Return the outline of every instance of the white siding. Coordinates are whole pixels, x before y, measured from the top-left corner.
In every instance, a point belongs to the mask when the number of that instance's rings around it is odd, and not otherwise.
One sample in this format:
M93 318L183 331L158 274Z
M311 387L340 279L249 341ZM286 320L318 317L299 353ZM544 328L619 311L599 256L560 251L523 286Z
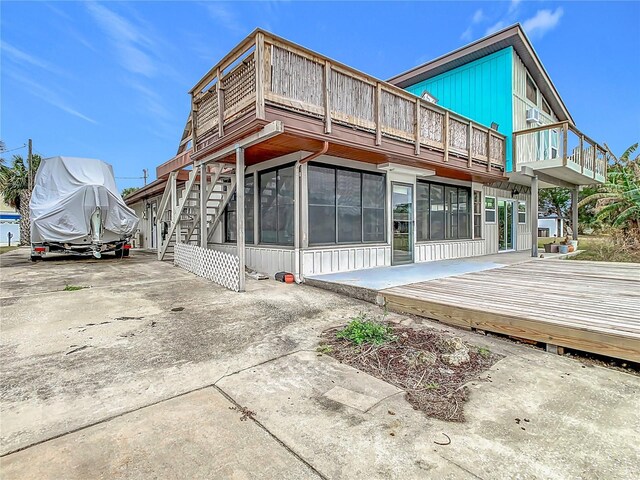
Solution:
M293 249L287 248L263 246L245 246L246 266L257 271L273 277L275 273L283 271L291 273L294 273L294 257L295 253ZM209 248L228 253L236 254L237 249L235 244L213 244L209 243Z
M349 271L391 265L391 247L387 245L368 246L363 244L357 246L314 249L305 249L302 254L303 270L303 275L314 275Z
M526 206L527 222L524 224L517 223L516 250L520 251L531 249L531 237L530 216L532 212L531 205L531 198L530 194L519 194L512 197L512 192L489 187L483 187L484 196L491 196L498 198L513 200L522 200L526 201L527 207ZM485 222L485 216L483 210L483 234L486 244L486 254L493 254L498 253L498 223L489 224ZM537 206L534 213L537 214ZM484 205L484 197L483 198L483 207ZM517 218L517 210L515 214Z
M486 254L486 246L484 240L464 240L454 241L420 243L416 245L415 252L415 263L422 262L460 258L477 256Z

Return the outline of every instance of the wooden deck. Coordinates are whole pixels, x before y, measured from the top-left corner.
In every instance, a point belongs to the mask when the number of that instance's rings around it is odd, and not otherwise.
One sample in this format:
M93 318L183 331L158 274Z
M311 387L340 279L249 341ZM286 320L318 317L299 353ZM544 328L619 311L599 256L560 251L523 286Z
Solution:
M572 261L542 260L474 273L385 289L380 292L390 310L414 314L465 328L471 328L513 336L557 346L610 356L640 363L640 264L632 264Z

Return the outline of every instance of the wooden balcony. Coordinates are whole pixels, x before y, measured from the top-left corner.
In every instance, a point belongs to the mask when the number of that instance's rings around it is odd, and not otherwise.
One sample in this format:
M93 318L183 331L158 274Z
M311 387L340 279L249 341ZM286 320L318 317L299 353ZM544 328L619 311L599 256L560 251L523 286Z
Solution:
M520 172L523 167L528 167L534 170L544 172L552 177L574 185L582 185L602 183L606 180L607 170L607 150L578 130L568 122L560 122L514 132L513 137L513 146L514 172Z
M207 73L192 90L192 113L186 131L191 138L183 138L182 146L189 140L194 149L190 156L180 155L158 168L158 174L163 175L187 162L198 161L273 121L282 121L284 133L247 149L245 161L248 165L300 150L319 151L328 142L327 154L377 164L392 162L433 170L438 174L463 179L490 181L504 178L505 152L505 137L500 133L413 95L401 89L261 30L256 30Z

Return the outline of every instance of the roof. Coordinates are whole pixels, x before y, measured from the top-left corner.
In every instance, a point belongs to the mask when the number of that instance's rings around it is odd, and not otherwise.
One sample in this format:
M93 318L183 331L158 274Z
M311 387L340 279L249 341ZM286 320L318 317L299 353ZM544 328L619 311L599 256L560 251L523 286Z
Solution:
M388 82L404 88L408 86L433 77L508 47L513 47L516 52L525 65L539 89L560 121L568 120L571 124L575 124L567 108L520 24L518 23L476 41L419 66L415 67L388 80Z
M163 194L168 180L168 174L167 176L157 179L149 184L137 190L133 193L124 198L125 203L129 206L151 197ZM184 170L178 171L177 184L179 185L185 182L188 178L189 172Z

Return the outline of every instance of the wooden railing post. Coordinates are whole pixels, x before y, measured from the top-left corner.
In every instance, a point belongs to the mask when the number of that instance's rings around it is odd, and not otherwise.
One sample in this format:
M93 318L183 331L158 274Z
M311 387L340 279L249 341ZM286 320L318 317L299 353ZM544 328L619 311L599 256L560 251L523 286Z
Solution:
M450 116L449 111L446 111L444 121L442 139L443 137L444 152L444 156L443 161L448 163L449 149L449 128Z
M264 71L263 67L264 49L264 33L258 32L256 36L255 54L254 58L255 66L256 90L256 118L261 119L265 119L265 107L264 84Z
M420 154L420 145L421 139L420 141L421 125L421 102L420 98L416 98L415 105L415 113L414 117L415 121L415 154L418 155Z
M473 154L472 144L473 140L473 123L474 122L470 121L468 127L467 137L468 153L468 168L472 168Z
M195 103L194 95L192 92L191 97L191 120L192 138L191 142L192 144L191 148L193 153L197 152L196 151L197 133L196 129L197 125L197 114L199 105ZM185 152L189 150L185 148Z
M382 93L380 81L376 83L375 104L375 108L376 130L376 136L375 145L381 145L381 121L382 117L381 106L381 99Z
M224 134L224 90L222 84L221 71L218 67L217 74L217 81L216 86L218 105L218 131L220 139Z
M491 132L489 129L487 132L487 144L486 148L487 160L487 171L490 172L491 170Z
M569 130L568 126L568 122L564 122L563 125L563 165L567 167L567 161L568 135Z
M513 132L512 137L512 170L510 171L517 172L517 134ZM505 136L504 160L504 166L506 172L506 138Z
M331 65L330 61L326 60L324 66L324 99L325 119L325 123L324 130L326 134L330 134L332 130L331 107Z
M579 144L579 164L581 168L581 173L585 172L584 171L585 156L584 153L584 135L580 135Z

